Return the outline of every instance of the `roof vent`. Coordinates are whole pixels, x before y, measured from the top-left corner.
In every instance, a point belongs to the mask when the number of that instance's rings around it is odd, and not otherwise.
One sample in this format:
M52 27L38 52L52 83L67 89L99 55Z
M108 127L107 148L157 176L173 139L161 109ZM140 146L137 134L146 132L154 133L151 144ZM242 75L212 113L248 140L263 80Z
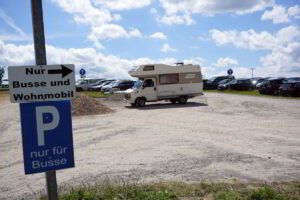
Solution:
M175 63L176 65L177 66L181 65L182 67L184 64L184 62L179 62Z

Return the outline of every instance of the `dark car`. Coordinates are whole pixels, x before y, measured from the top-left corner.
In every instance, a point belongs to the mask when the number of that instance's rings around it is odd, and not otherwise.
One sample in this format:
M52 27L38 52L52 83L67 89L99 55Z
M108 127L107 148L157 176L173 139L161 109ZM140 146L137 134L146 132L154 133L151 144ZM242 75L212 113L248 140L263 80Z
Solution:
M134 81L128 80L123 80L125 81L121 81L117 84L112 87L113 88L115 88L121 90L121 91L126 90L133 87L134 83Z
M133 87L134 83L134 81L128 80L117 80L119 81L111 82L113 83L108 86L101 89L103 90L100 91L106 92L113 93L117 91L123 91Z
M234 80L228 81L227 80L224 84L222 80L220 83L219 85L218 83L217 89L221 91L226 90L229 88L229 82L230 84L236 81L235 78Z
M289 82L300 82L300 77L289 77L291 78L287 78L286 81Z
M90 90L93 91L101 91L101 89L102 87L107 85L116 80L111 79L113 80L106 80L98 84L91 87Z
M220 81L225 80L225 79L230 80L234 79L234 76L215 76L217 77L212 77L211 79L203 81L203 87L204 91L206 88L206 90L213 89L217 89L218 86Z
M8 79L3 79L1 84L0 85L0 89L3 90L8 90L9 88L9 83Z
M100 80L95 83L90 85L87 90L89 91L93 91L94 90L93 87L96 86L103 84L105 82L106 82L105 78L104 80Z
M221 81L218 83L217 89L223 91L221 90L225 90L228 89L229 85L229 82L232 82L236 80L234 79L235 80L225 79Z
M259 77L253 77L255 78L251 78L251 82L253 90L254 89L256 89L257 84L258 84L264 80L265 80L265 78Z
M262 79L256 83L255 89L256 88L258 91L259 89L263 84L267 83L269 78L265 78L263 79Z
M298 96L299 98L300 94L300 81L296 81L298 82L284 82L279 88L279 94L283 96L292 96L296 97Z
M230 89L235 90L251 90L252 88L251 80L246 78L239 78L241 79L237 79L229 82L228 84Z
M278 95L279 93L279 88L283 83L285 80L285 78L271 78L269 79L261 85L258 89L260 94L265 94Z

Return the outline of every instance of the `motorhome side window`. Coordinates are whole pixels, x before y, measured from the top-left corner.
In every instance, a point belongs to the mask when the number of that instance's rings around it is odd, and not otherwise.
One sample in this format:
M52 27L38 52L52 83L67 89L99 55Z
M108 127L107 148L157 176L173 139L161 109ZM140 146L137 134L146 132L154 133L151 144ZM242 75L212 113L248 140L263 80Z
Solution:
M143 69L143 71L153 71L154 69L154 65L146 65Z
M163 74L165 75L160 75L159 78L159 83L163 85L164 84L177 84L179 82L179 78L178 74Z

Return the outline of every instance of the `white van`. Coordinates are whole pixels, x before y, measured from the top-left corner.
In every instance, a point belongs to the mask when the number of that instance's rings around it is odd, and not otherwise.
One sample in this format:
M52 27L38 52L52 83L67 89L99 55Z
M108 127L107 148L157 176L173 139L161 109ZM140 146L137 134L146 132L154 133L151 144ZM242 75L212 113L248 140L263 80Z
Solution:
M76 90L79 91L84 91L88 90L88 88L96 84L98 81L103 80L105 79L101 79L97 78L99 79L86 79L78 80L76 83Z
M181 104L185 104L188 99L199 95L203 95L203 86L201 70L199 65L184 65L184 63L176 63L176 66L162 64L144 65L137 66L132 70L128 73L133 77L137 77L139 80L135 84L133 88L125 91L125 100L130 103L134 106L141 107L145 106L145 102L149 102L163 100L170 100L173 104L177 102Z

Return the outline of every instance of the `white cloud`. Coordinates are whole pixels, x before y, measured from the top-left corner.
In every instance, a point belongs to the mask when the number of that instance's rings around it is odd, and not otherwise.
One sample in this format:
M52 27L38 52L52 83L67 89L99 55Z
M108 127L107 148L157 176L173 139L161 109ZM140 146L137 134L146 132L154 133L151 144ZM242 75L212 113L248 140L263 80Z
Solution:
M280 76L289 74L290 76L292 75L299 76L300 72L300 42L291 42L293 43L289 43L286 47L282 46L277 47L272 50L271 54L269 54L261 58L260 60L262 64L264 70L270 73L270 72L277 75L281 74L282 75Z
M287 10L289 16L294 17L296 19L300 19L300 6L299 5L295 5L295 6L289 8L288 11Z
M162 52L177 52L177 49L173 48L167 43L163 44L163 45L161 49Z
M278 45L284 45L294 41L300 39L300 31L299 27L293 26L287 26L289 27L285 27L279 30L274 36L277 40Z
M167 37L164 33L160 32L156 32L152 34L151 33L150 38L156 39L163 40L167 39Z
M142 37L142 35L140 31L136 29L126 30L121 26L113 24L106 24L104 25L90 28L92 29L90 34L88 35L88 39L94 42L95 46L100 49L104 47L101 45L101 41L103 40L121 38L141 37Z
M195 22L191 17L189 14L179 15L171 14L173 15L164 15L162 16L156 15L156 21L157 21L164 24L168 25L179 24L191 25L195 24Z
M280 5L275 5L272 10L269 10L265 11L261 17L261 20L272 20L274 24L285 23L290 22L289 16L288 15L286 11L286 8Z
M186 0L182 1L166 0L159 0L160 4L166 13L160 16L155 12L156 19L160 22L168 25L175 24L183 24L190 25L196 22L190 16L194 14L199 14L207 16L211 16L215 14L222 13L232 13L241 15L242 14L252 13L258 11L262 10L273 5L274 5L274 0L245 0L241 1L231 0L223 1L225 0Z
M229 57L220 57L214 65L218 67L229 67L233 65L236 65L234 66L238 65L238 61Z
M134 1L132 0L113 0L109 1L99 0L51 0L55 3L66 12L73 14L75 22L81 24L85 24L91 27L91 31L88 35L87 38L94 43L95 46L100 49L104 48L100 41L110 39L123 38L142 37L142 33L138 29L132 28L127 30L120 25L112 24L112 22L117 21L121 19L121 15L117 14L112 14L111 10L123 10L127 9L140 8L150 4L151 0Z
M147 6L151 4L151 0L94 0L95 4L98 5L104 6L112 10L125 10L141 8Z
M74 15L74 20L75 22L94 26L99 26L120 19L120 15L113 15L108 9L101 7L94 7L90 0L51 0L55 3L66 12Z
M294 26L290 26L280 29L276 34L272 34L265 31L261 32L257 32L252 29L245 31L240 32L235 30L224 31L216 30L218 29L213 29L209 31L212 39L217 45L222 45L231 44L239 48L251 49L252 50L268 49L272 49L280 45L285 45L290 42L299 38L300 36L300 31L298 27Z
M291 19L299 19L300 17L300 7L297 5L294 6L287 9L287 8L281 5L274 5L272 9L273 10L269 10L265 11L261 17L261 20L272 20L272 21L274 24L287 23L291 21Z
M112 55L106 55L102 53L97 51L93 48L73 48L67 49L55 47L51 45L46 45L47 57L47 64L53 64L70 63L75 64L76 69L76 73L78 76L78 70L83 67L86 69L88 78L89 77L122 78L130 78L128 74L128 70L137 65L146 64L162 63L167 64L173 64L179 61L175 58L169 57L158 59L151 59L146 57L129 60L130 59L125 59ZM25 45L21 45L7 44L0 40L0 64L5 66L20 65L34 65L34 48L32 44ZM203 59L199 57L183 60L187 63L200 64L203 62Z
M209 31L212 39L217 45L222 45L231 44L237 47L242 48L257 50L260 49L271 49L275 46L276 40L273 35L265 31L258 33L255 30L251 29L247 31L241 31L241 32L234 30L225 31L221 31L216 29L213 29Z
M165 10L167 14L173 14L183 12L196 13L212 15L218 13L232 13L241 14L250 13L262 10L274 4L274 0L245 0L241 1L231 0L223 1L225 0L186 0L182 1L166 0L160 0L161 5Z
M235 46L235 47L256 50L262 49L269 50L272 52L260 58L260 66L256 66L256 73L262 76L299 76L300 72L300 31L299 27L293 26L289 26L279 30L274 34L266 32L261 32L259 33L253 30L243 31L240 32L235 30L226 31L212 30L210 31L212 39L219 45L231 44Z

